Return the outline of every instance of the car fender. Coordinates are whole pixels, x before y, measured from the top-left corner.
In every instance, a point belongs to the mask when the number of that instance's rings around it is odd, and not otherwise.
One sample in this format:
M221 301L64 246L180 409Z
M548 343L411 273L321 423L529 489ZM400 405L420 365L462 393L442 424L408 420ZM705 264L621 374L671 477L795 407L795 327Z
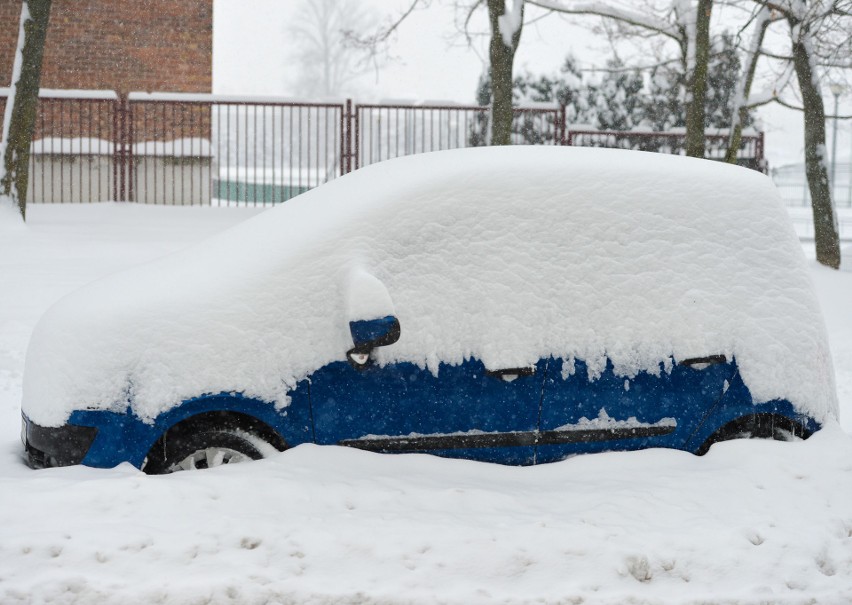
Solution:
M685 450L695 452L713 435L725 426L742 418L758 415L770 415L783 417L802 427L805 433L809 434L819 429L820 425L813 419L796 411L792 404L785 400L776 400L755 404L748 389L737 372L731 380L729 385L719 402L710 410L697 429L691 434L684 447Z
M140 469L150 449L165 432L182 422L200 414L211 412L234 412L246 415L264 423L277 432L289 447L314 440L308 386L306 382L298 385L290 394L290 404L278 410L273 403L247 397L240 393L221 393L213 395L204 395L186 400L159 416L152 422L146 422L131 413L121 413L99 410L83 410L72 413L68 423L76 425L97 427L98 434L82 462L89 467L110 468L127 461Z

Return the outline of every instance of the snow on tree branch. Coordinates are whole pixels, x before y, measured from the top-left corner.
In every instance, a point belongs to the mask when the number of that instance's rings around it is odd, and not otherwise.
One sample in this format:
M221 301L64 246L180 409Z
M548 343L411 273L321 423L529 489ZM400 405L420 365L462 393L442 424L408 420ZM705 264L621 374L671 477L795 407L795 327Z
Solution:
M512 0L512 8L498 18L498 25L504 45L508 47L513 47L513 37L519 30L521 26L523 17L523 8L524 0Z
M681 40L682 36L678 29L670 23L653 15L629 10L614 6L608 3L600 2L570 2L570 0L527 0L528 3L541 8L560 13L582 15L593 15L615 19L625 23L656 31L677 41Z

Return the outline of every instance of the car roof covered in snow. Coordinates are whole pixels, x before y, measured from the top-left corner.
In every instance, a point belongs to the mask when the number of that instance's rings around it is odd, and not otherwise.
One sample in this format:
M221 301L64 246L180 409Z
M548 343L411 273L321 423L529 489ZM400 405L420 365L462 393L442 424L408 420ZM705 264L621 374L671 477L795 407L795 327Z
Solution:
M183 251L92 284L66 297L45 314L32 336L24 380L24 412L45 426L61 425L75 408L125 410L129 399L135 414L148 421L185 399L206 393L239 392L286 407L289 389L320 366L343 359L352 344L348 326L354 307L362 314L395 312L403 330L399 342L378 350L378 362L410 361L438 372L440 363L456 364L474 356L492 368L521 366L549 356L585 360L593 377L610 359L617 373L657 372L676 359L722 354L735 359L756 403L782 398L819 420L836 414L837 402L824 325L798 240L770 180L757 172L711 161L631 151L545 147L501 147L434 152L387 161L350 173ZM385 296L359 292L365 273L385 286Z

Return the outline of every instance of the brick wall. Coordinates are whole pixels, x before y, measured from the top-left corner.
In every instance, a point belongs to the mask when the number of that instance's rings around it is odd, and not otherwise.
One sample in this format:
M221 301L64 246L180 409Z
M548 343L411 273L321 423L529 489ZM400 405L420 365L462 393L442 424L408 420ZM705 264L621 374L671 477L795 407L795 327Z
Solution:
M115 90L122 94L132 91L210 92L212 87L212 0L53 0L46 43L41 86L45 88L100 89ZM0 0L0 85L9 86L20 17L21 0Z

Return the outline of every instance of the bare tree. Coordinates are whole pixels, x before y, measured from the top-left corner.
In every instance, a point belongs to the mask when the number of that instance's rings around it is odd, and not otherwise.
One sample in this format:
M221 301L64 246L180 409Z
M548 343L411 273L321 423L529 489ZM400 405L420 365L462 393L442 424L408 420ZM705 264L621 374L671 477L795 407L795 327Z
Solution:
M686 154L695 157L704 157L705 132L705 100L707 88L707 72L710 53L710 20L714 0L675 0L663 7L647 4L637 10L623 8L615 3L589 2L570 0L528 0L529 4L558 13L585 16L597 16L618 22L630 30L626 33L637 35L661 35L675 42L679 48L682 67L686 77Z
M825 162L825 113L819 86L820 65L850 67L852 0L752 0L757 5L752 43L747 52L745 68L732 113L732 134L727 155L728 161L735 161L742 134L743 114L751 107L778 99L778 85L769 98L754 101L750 96L758 58L768 54L761 46L767 29L774 21L785 20L789 27L791 46L790 56L786 58L794 68L801 97L805 126L805 154L806 172L811 193L818 262L837 269L840 263L839 239ZM530 4L559 13L578 15L595 15L612 20L632 29L666 37L678 43L687 81L687 155L704 156L704 101L707 79L707 61L709 57L709 21L713 0L674 0L662 14L650 7L643 11L626 10L615 3L587 2L568 0L527 0Z
M686 33L687 57L687 73L686 155L703 158L705 153L705 103L707 88L708 63L710 54L710 22L713 0L697 0L697 5L693 7L690 1L689 6L696 14L683 20ZM694 31L688 30L694 27Z
M341 95L349 84L368 69L367 54L364 49L351 41L366 32L372 20L369 13L361 0L303 0L288 31L297 50L293 61L300 67L294 82L299 95L329 97Z
M825 112L820 85L826 69L848 69L852 66L849 61L850 41L852 29L852 2L847 0L753 0L764 12L768 11L787 23L790 42L789 56L770 53L758 47L753 60L760 54L787 64L788 72L794 70L802 105L796 108L803 112L804 128L805 170L811 197L817 259L821 264L837 269L841 261L839 235L826 162ZM788 107L794 106L779 97L779 90L774 90L771 98L756 102L776 101Z
M473 15L484 6L488 11L490 36L489 55L489 70L492 86L490 131L486 141L493 145L511 145L511 132L513 116L512 105L512 88L514 59L520 40L523 27L525 4L526 0L455 0L455 8L466 15L463 30L468 42L472 44L472 39L467 28ZM377 53L377 48L386 43L404 20L410 16L417 7L425 8L430 6L432 0L412 0L407 8L397 17L369 36L352 36L359 46L371 49L373 53Z
M5 109L2 143L4 161L0 176L0 201L9 200L20 209L22 217L26 218L26 197L29 175L28 171L31 143L35 124L43 54L51 4L51 0L24 0L22 4L18 46L15 56L12 87Z
M741 143L743 126L749 109L760 103L759 101L750 103L749 99L764 38L768 28L775 18L772 10L764 6L759 6L754 20L752 39L746 51L745 62L743 73L737 88L731 113L732 117L728 147L725 158L727 163L736 163L739 149ZM764 103L771 99L765 99Z
M822 264L837 269L841 260L837 222L832 202L825 153L825 112L820 87L817 52L821 35L827 33L819 30L828 22L835 11L840 10L837 1L830 3L827 8L822 2L815 2L809 5L803 0L790 0L772 4L771 6L785 16L789 24L791 36L792 55L802 99L804 123L805 169L811 196L817 260Z
M492 91L491 110L491 130L490 145L511 145L511 137L513 117L512 98L514 56L519 44L523 25L524 7L524 0L513 0L512 10L506 12L506 0L487 0L491 37L489 50Z

